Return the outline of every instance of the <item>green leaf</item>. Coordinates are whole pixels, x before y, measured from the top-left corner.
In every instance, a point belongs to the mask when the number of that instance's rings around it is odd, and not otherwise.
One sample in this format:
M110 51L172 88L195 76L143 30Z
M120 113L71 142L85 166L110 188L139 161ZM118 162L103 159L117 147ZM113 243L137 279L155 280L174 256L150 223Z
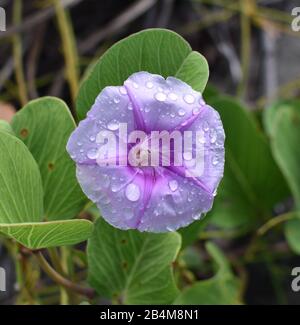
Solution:
M16 241L30 249L39 249L60 246L73 245L82 242L91 236L93 229L93 224L86 220L68 220L64 221L44 222L39 223L9 224L0 224L0 232L11 238L15 239Z
M295 205L298 210L300 209L300 172L299 168L300 164L300 149L299 145L300 133L300 101L296 100L290 100L288 101L280 101L265 111L264 118L265 126L270 135L272 152L288 183L292 192L295 201ZM288 244L295 253L300 254L300 219L293 219L285 223L284 231Z
M270 217L273 206L279 201L288 196L289 192L285 181L271 154L271 152L266 139L259 129L250 112L242 108L238 103L231 99L227 98L218 98L214 101L211 101L211 105L219 111L224 126L226 137L225 150L225 166L224 177L222 181L212 210L214 223L223 227L236 227L254 224L259 218Z
M57 220L73 218L82 210L87 201L78 183L75 175L76 173L75 164L70 158L66 150L66 145L71 133L76 126L68 108L64 102L58 99L49 97L45 97L31 102L16 114L12 122L12 126L16 134L28 147L39 166L42 178L44 190L44 198L45 216L47 220Z
M300 209L300 148L299 144L300 134L300 102L298 101L283 102L282 105L279 104L270 108L270 113L266 113L265 122L270 127L267 127L271 134L271 146L273 154L289 185L293 194L297 208Z
M298 107L299 110L300 108L300 101L298 100L292 99L290 100L281 100L272 104L271 106L263 110L263 122L265 130L267 133L271 138L271 140L274 133L275 127L277 114L289 109L289 108L293 106Z
M117 43L108 50L100 59L93 69L89 76L84 80L80 89L77 101L77 112L80 119L84 118L86 114L90 109L101 90L107 86L113 86L122 85L127 78L135 72L142 71L159 74L165 77L171 76L175 76L190 84L197 91L203 91L207 82L209 73L207 63L204 57L197 52L193 52L189 44L179 35L169 30L159 29L149 29L132 35Z
M34 222L38 222L41 220L43 212L43 191L40 173L36 163L26 146L17 138L4 131L0 131L0 150L1 154L0 165L0 223L13 223Z
M173 302L178 292L174 280L172 269L172 263L175 259L179 251L181 239L177 233L158 234L148 233L141 233L135 230L123 231L117 229L106 223L102 218L96 222L95 231L88 244L89 280L90 285L95 288L100 295L122 304L167 304Z
M10 133L12 135L14 135L14 133L12 129L10 124L6 121L4 120L0 120L0 130L3 131Z
M206 247L209 253L218 266L218 270L215 276L207 280L199 281L190 287L186 288L177 298L174 304L179 305L211 305L215 304L219 305L224 304L240 304L239 297L239 290L240 282L233 274L229 264L222 252L212 243L207 243Z
M207 62L205 58L200 53L193 51L186 58L177 72L175 76L177 78L183 80L187 83L194 89L203 92L207 83L209 74L209 67Z
M4 131L0 131L0 150L1 154L0 165L0 233L14 239L23 245L31 249L36 249L48 247L75 244L87 239L91 234L94 226L91 222L83 220L60 221L54 222L41 222L43 218L43 193L41 176L36 162L27 148L22 141L15 137Z

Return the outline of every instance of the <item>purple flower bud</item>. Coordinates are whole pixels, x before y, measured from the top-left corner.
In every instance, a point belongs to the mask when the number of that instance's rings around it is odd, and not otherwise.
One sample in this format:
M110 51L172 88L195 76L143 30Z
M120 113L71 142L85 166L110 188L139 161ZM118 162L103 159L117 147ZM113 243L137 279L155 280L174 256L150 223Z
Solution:
M129 77L121 87L106 87L98 96L86 119L82 121L70 137L67 147L68 152L77 165L77 178L84 192L100 209L104 219L117 228L126 229L134 228L141 231L158 232L172 231L188 225L211 209L218 185L223 175L224 165L224 130L218 113L205 103L201 95L184 82L173 77L164 78L147 72L138 72Z

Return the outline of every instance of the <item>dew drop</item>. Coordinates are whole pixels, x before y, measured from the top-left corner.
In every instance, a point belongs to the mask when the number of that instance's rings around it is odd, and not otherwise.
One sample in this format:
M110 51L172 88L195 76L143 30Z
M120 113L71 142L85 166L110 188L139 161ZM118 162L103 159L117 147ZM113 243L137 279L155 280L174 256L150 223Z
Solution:
M205 102L202 97L200 97L199 102L199 103L201 106L205 105Z
M93 142L97 139L96 138L95 136L90 136L90 138L89 138L91 142Z
M145 111L146 113L150 112L150 107L148 106L145 107Z
M96 149L92 149L88 151L87 156L88 158L93 160L97 158L98 154L98 151Z
M78 147L79 146L82 146L83 145L82 142L77 142Z
M216 142L217 138L217 133L213 128L210 133L210 136L211 140L210 141L212 144Z
M205 134L200 134L202 135L198 136L198 140L201 144L205 144L206 143L206 139L204 135Z
M189 104L193 104L195 101L195 99L193 95L189 94L188 94L184 96L184 101Z
M127 91L125 87L120 87L119 90L122 95L127 95Z
M178 112L179 117L180 116L184 116L186 113L184 109L180 109Z
M133 107L131 103L128 105L128 110L132 111L133 109Z
M128 200L134 202L138 201L140 197L140 189L136 184L130 183L126 188L125 194Z
M138 89L139 87L139 85L135 82L132 83L132 84L135 89Z
M209 130L209 126L208 122L204 121L203 124L203 126L202 127L205 132L208 132Z
M164 102L165 101L167 96L164 94L164 93L160 92L155 95L155 99L161 102Z
M120 99L116 97L115 99L114 97L114 103L118 104L119 102L120 104Z
M115 193L118 192L119 188L120 187L116 184L113 184L111 187L111 191Z
M200 110L199 108L194 108L193 111L194 116L195 115L199 114Z
M195 220L199 220L201 216L201 214L197 215L193 215L193 217L191 217Z
M212 158L212 164L215 166L219 164L219 161L218 156L217 158L216 156Z
M176 229L170 226L168 226L166 227L167 231L172 232Z
M175 101L177 100L178 96L174 93L169 93L168 97L172 100Z
M149 89L152 89L153 87L153 83L149 81L149 82L146 83L146 87Z
M108 127L109 130L114 131L119 129L119 123L115 120L114 120L110 122L107 127Z
M172 180L170 181L169 182L169 187L173 193L174 192L178 189L178 182L176 180Z

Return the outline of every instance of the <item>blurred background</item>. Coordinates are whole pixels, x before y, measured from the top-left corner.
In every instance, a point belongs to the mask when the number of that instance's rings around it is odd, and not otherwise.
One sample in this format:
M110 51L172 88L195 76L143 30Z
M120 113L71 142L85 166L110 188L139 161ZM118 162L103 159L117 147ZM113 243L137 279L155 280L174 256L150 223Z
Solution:
M15 112L32 99L47 95L63 98L72 108L82 78L90 66L115 42L135 32L148 28L158 27L171 29L182 35L191 45L193 49L202 53L208 61L210 68L209 86L211 90L235 96L258 114L276 99L300 97L300 31L292 30L292 9L300 5L300 0L133 0L25 0L0 0L0 6L6 10L6 32L0 32L0 118L10 121ZM274 262L256 262L247 266L248 285L245 295L245 302L249 304L300 304L300 293L295 293L290 289L291 275L291 266L300 266L300 258L290 253L284 242L279 241L280 258ZM0 246L0 264L9 270L9 290L0 297L0 303L14 303L14 268L4 248ZM239 254L244 239L236 240L229 245L230 238L219 242L227 255Z

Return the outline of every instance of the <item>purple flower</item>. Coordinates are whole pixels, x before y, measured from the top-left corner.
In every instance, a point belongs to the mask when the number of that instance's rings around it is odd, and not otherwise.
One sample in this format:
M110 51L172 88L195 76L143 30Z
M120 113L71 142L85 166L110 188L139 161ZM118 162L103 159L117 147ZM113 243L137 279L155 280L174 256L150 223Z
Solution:
M84 192L100 209L104 219L117 228L126 229L134 228L141 231L158 232L172 231L188 225L211 209L218 184L223 176L224 162L224 130L218 113L211 107L206 105L201 95L184 82L173 77L164 78L147 72L138 72L129 77L121 87L106 87L98 96L86 119L82 121L70 137L67 147L68 152L77 165L77 178Z

